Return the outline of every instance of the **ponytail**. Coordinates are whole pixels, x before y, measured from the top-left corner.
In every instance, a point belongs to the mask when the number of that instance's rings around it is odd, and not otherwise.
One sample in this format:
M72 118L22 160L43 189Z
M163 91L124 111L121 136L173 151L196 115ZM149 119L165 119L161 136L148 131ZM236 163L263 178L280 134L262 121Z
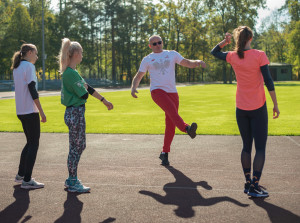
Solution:
M64 38L63 40L62 38L62 43L60 51L58 58L59 60L60 70L61 74L65 71L68 66L70 62L70 60L76 50L77 51L82 50L82 49L81 45L77 42L71 42L70 39L66 38Z
M23 44L21 47L20 51L15 52L12 58L12 64L11 68L12 70L18 68L18 67L20 64L21 60L25 57L26 57L27 52L35 50L37 50L35 45L31 44Z
M233 31L234 35L235 43L236 41L235 49L234 49L237 53L240 59L243 59L244 57L244 49L246 44L253 36L252 30L249 27L245 26L240 26Z
M18 52L15 52L12 58L12 64L11 68L12 70L16 68L20 65L21 59L21 51L16 51Z
M69 49L71 44L71 42L68 38L64 38L62 41L62 44L59 55L59 60L60 70L62 74L68 65L70 61L69 53Z

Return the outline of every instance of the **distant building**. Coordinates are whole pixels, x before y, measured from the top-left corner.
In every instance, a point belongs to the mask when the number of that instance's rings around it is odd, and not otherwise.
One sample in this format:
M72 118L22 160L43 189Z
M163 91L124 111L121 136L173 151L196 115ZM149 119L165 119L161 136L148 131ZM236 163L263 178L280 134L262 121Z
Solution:
M272 63L272 61L269 65L271 75L273 80L276 81L287 81L292 80L292 66L291 64L281 63Z

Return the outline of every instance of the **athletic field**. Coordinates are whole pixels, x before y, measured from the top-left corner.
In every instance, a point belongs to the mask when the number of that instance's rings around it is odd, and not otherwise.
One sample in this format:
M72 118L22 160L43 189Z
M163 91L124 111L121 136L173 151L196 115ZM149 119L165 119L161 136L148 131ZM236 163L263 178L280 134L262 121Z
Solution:
M41 92L41 100L49 122L42 124L42 131L39 149L33 175L36 180L45 183L45 188L37 190L22 190L14 181L22 149L25 144L25 135L21 132L21 125L15 114L14 99L0 100L0 107L3 114L0 118L0 185L0 222L57 223L80 222L119 223L208 223L225 222L300 223L300 156L299 99L300 85L296 82L276 84L280 112L280 119L272 120L271 106L268 106L269 114L269 133L277 136L269 136L267 144L265 166L260 183L267 188L270 197L263 199L252 199L243 193L244 178L240 162L240 155L242 144L235 121L235 85L199 85L178 87L180 98L180 113L187 122L197 121L199 127L198 136L192 140L188 135L175 135L169 156L170 167L163 167L158 157L163 143L164 120L163 113L151 100L149 89L140 90L139 99L132 99L129 90L109 92L103 92L104 96L114 103L115 107L114 111L107 111L104 106L91 97L87 104L86 118L88 132L105 134L87 134L87 147L82 155L78 170L78 176L86 186L91 187L91 193L85 194L70 193L66 192L63 185L67 175L68 133L44 133L48 132L68 132L63 120L64 108L60 103L59 93ZM272 104L268 95L268 105Z
M152 101L149 89L139 90L138 99L132 97L129 90L110 92L104 92L103 95L114 104L114 109L109 111L97 100L90 96L86 105L86 111L87 133L107 133L130 134L164 134L164 112ZM236 85L232 84L210 84L206 85L198 85L178 87L180 102L179 113L184 120L188 123L197 122L199 127L196 134L205 135L239 135L235 117L235 97ZM299 95L300 89L300 82L282 82L276 84L276 90L280 112L280 119L272 120L272 112L273 104L266 90L268 112L269 110L269 135L300 135L300 99ZM69 131L64 123L64 115L65 107L60 104L60 96L49 96L47 97L41 97L41 102L48 121L42 125L41 132L65 133ZM21 132L22 128L15 114L15 104L14 99L9 99L5 100L0 100L0 108L2 112L0 119L0 131L5 132ZM182 134L180 131L176 130L176 134Z

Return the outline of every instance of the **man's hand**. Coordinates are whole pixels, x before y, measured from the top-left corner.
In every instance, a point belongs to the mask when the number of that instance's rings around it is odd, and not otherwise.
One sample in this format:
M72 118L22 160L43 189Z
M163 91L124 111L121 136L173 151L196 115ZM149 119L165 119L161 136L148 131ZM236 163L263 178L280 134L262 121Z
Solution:
M131 93L132 97L137 98L138 98L136 94L137 93L139 92L134 88L131 88Z
M205 68L206 67L206 63L204 61L200 60L196 60L197 66L197 67L200 66L198 67L202 66L200 67Z

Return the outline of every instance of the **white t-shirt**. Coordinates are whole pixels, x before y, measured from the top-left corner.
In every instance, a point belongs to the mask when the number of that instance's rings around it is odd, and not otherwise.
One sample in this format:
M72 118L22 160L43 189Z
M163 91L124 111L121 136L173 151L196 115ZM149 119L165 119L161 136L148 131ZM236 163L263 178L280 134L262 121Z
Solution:
M32 82L33 80L36 84L36 90L37 88L37 79L35 67L32 63L25 61L21 61L19 67L13 70L13 74L15 89L15 97L16 109L17 115L21 115L33 113L39 113L38 109L35 104L29 91L28 84Z
M149 72L150 76L150 91L157 89L161 89L169 93L176 93L177 91L176 87L175 72L175 63L179 64L184 58L177 52L173 51L164 50L160 53L152 53L143 58L139 70L141 72Z

